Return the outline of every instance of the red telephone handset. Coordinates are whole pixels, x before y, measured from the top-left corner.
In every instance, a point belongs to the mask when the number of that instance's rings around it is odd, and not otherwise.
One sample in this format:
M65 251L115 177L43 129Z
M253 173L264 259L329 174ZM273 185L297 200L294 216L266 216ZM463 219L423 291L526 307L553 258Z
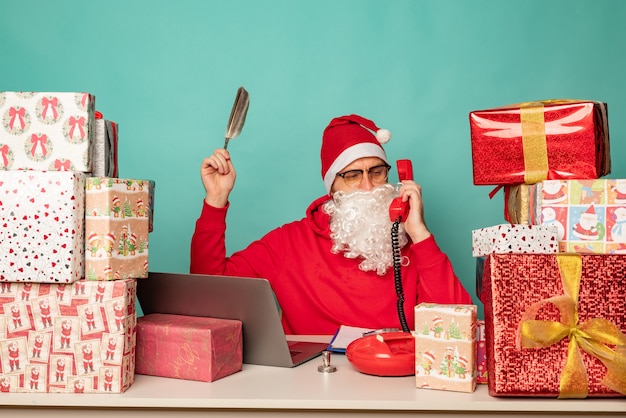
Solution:
M389 215L392 222L399 220L404 223L408 215L410 208L408 201L403 203L399 196L393 200L389 208ZM407 180L413 180L413 173L411 160L406 159L402 159L396 161L399 179L400 181Z

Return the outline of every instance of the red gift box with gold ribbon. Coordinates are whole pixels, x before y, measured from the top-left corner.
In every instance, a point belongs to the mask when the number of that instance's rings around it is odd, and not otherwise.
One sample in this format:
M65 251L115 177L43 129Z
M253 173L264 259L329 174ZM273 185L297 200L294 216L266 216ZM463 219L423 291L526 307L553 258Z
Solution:
M611 172L607 104L595 101L559 100L547 100L510 105L491 109L473 111L469 113L474 185L533 184L546 179L567 179L571 178L590 179L599 178Z
M489 393L493 396L524 396L570 398L626 396L626 256L560 253L556 254L490 254L485 261L480 296L484 304L488 383Z

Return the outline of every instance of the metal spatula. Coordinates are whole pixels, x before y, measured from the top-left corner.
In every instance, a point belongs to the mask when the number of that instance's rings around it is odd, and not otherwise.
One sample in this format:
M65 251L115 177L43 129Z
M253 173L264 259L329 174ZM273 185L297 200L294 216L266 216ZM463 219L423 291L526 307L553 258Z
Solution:
M226 129L224 149L227 149L229 140L235 138L240 134L245 122L246 117L249 105L249 94L243 87L239 87Z

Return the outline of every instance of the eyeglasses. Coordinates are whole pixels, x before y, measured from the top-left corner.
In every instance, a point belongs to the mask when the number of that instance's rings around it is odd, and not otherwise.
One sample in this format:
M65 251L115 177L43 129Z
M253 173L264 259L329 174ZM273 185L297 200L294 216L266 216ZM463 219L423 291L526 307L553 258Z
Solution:
M347 186L356 186L360 184L363 178L364 171L368 173L369 180L374 184L382 184L386 182L388 178L389 169L391 169L391 165L386 164L376 166L372 167L367 170L351 170L335 174L339 177L342 177L344 181Z

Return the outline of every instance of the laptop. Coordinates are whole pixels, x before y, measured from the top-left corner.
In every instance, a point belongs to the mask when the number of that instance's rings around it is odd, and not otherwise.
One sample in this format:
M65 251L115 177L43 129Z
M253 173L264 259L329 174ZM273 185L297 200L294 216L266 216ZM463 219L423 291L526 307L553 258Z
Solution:
M288 341L283 329L278 306L272 289L268 280L263 279L209 275L156 272L149 272L148 278L137 280L137 298L144 315L157 313L242 320L243 346L243 363L282 367L294 367L318 356L328 347L327 343Z

